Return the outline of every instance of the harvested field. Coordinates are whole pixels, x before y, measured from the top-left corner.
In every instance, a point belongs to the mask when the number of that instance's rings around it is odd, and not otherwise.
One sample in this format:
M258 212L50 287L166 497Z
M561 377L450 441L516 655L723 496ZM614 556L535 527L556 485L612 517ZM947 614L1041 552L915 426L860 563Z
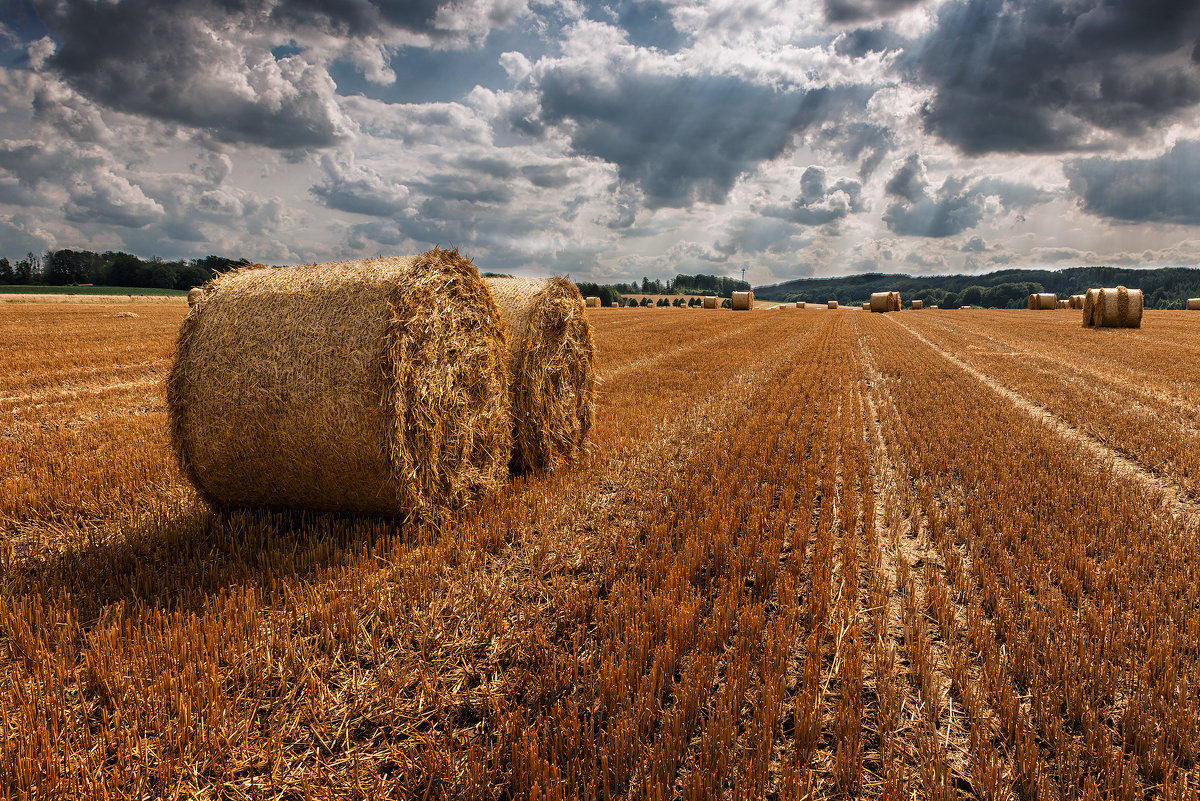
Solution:
M281 512L212 513L178 472L167 434L165 382L184 304L12 304L0 308L0 746L0 798L739 798L1193 799L1200 780L1200 409L1191 368L1200 356L1200 330L1189 312L1144 311L1140 329L1082 329L1076 316L973 310L954 315L699 315L680 309L589 312L600 381L587 455L555 472L526 474L436 526L404 528L389 519Z

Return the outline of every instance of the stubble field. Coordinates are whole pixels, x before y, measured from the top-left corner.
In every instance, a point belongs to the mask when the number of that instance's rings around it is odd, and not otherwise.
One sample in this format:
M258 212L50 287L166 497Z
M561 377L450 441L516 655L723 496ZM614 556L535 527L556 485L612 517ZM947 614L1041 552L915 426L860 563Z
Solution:
M377 519L206 510L178 473L167 445L164 387L183 304L7 304L0 309L0 790L4 798L766 798L1193 799L1200 787L1200 422L1200 314L1147 311L1141 330L1083 330L1078 312L924 311L881 315L850 311L593 310L601 385L590 457L573 469L519 479L439 530L406 530Z

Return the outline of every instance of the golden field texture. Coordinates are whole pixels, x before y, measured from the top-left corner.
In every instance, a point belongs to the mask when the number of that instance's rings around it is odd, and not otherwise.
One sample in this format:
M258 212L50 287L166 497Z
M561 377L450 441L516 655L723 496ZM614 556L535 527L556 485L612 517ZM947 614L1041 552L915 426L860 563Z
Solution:
M1146 311L1140 329L1084 329L1073 315L971 310L957 315L692 315L686 309L589 311L600 380L588 452L576 465L519 477L437 527L403 529L388 520L307 513L209 511L178 472L169 444L164 383L184 305L15 304L0 313L0 798L543 798L1196 799L1200 777L1200 406L1191 369L1200 353L1200 330L1187 312Z

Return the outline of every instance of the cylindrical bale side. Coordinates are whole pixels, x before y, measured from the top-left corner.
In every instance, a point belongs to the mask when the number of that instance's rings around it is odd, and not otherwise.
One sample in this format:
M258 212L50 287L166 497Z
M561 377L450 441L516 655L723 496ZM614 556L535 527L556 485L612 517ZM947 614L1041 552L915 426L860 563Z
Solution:
M902 303L901 294L899 291L894 291L889 293L890 301L890 311L900 311Z
M204 296L204 290L199 287L194 287L187 293L187 299L189 307L194 306L202 301Z
M705 296L703 299L703 309L716 309L720 308L720 299L715 296Z
M222 275L206 285L204 301L191 309L180 328L167 397L171 440L181 466L200 494L217 507L266 507L383 515L429 521L499 486L508 474L512 435L503 318L472 262L453 251L435 249L417 256L280 268L249 268Z
M601 299L596 296L588 296L585 301L585 306L588 308L597 308L601 306Z
M1200 298L1189 298L1186 303L1185 310L1200 310Z
M1057 302L1057 309L1068 309L1070 305L1069 299L1059 299Z
M863 306L873 312L886 312L892 310L892 293L888 292L878 292L870 294L869 302Z
M754 296L753 291L733 291L731 299L731 305L733 310L749 310L753 308Z
M1100 288L1094 312L1094 324L1099 327L1140 328L1143 312L1143 296L1141 290L1119 286L1115 288Z
M1095 323L1095 313L1099 296L1100 290L1095 288L1089 288L1084 295L1082 323L1083 327L1092 327Z
M827 309L838 309L839 305L837 300L831 300L827 302Z
M871 305L869 301L868 302L864 302L861 304L862 308L862 310L872 311Z
M1027 310L1036 310L1037 306L1037 297L1036 293L1032 293L1028 295L1027 304Z
M913 310L923 310L923 300L918 299L914 299L910 304L910 308Z
M595 414L594 397L595 389L594 346L581 295L575 285L565 278L557 277L545 281L514 278L485 278L506 323L513 437L512 470L518 472L555 468L582 455Z
M1039 310L1054 310L1058 308L1057 295L1054 293L1038 293L1033 296L1034 309Z
M800 309L805 309L806 307L806 302L804 301L799 301L795 302L795 308Z

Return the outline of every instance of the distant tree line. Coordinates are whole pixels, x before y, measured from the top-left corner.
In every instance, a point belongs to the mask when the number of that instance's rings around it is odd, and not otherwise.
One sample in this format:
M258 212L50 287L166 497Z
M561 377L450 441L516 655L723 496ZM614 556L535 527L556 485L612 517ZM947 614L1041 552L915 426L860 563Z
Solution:
M643 277L641 282L602 284L591 282L576 282L582 295L599 297L603 306L623 305L621 296L630 294L657 295L712 295L729 297L733 291L745 291L751 288L749 282L722 276L702 274L693 275L679 274L673 279L662 280ZM654 305L649 303L642 305Z
M1026 308L1029 293L1054 292L1061 298L1085 292L1087 288L1122 285L1143 290L1146 308L1182 308L1188 297L1200 297L1200 268L1122 268L1091 266L1057 270L1011 269L980 275L948 275L912 276L901 274L868 273L844 277L800 279L754 289L756 298L764 300L822 302L835 299L844 304L856 304L869 299L871 292L900 291L905 304L914 299L920 299L927 305L950 307L968 305L992 308Z
M203 284L219 273L250 264L245 260L235 260L213 255L198 259L166 261L156 257L145 261L129 253L109 251L102 253L62 249L38 255L31 252L14 263L6 257L0 257L0 284L42 284L55 285L88 284L109 286L186 289Z

